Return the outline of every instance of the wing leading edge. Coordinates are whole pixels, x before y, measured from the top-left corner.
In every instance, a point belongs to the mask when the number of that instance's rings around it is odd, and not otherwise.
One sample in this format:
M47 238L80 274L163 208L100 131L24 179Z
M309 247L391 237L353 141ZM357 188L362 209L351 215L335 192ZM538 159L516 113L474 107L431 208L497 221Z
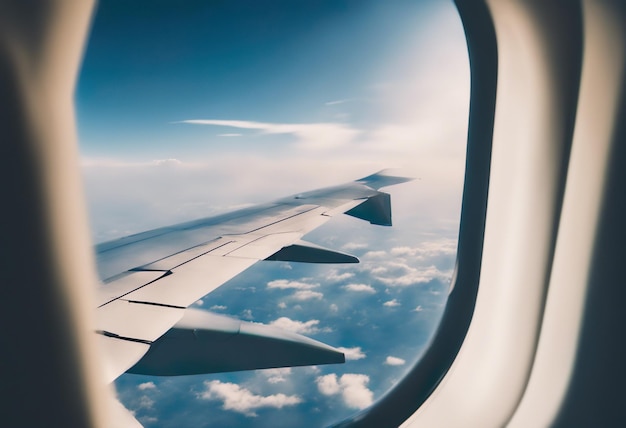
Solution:
M280 199L272 203L146 232L99 245L96 249L99 273L103 282L98 290L97 331L106 363L106 379L110 382L126 371L154 375L180 375L345 362L344 354L330 346L303 336L264 325L251 323L188 308L193 303L260 260L274 260L319 263L359 263L356 257L302 241L304 235L323 224L336 214L345 213L381 225L391 225L390 195L377 190L382 187L411 180L382 171L359 180L342 185L307 192Z

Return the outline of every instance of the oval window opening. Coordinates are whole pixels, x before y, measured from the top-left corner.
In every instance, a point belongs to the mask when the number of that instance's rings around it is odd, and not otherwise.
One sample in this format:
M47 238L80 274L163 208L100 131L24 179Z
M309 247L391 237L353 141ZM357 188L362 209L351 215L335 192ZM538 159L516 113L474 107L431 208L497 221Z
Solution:
M392 216L354 211L349 216L337 215L302 238L335 254L355 255L361 263L302 263L284 260L260 261L193 304L192 308L301 334L335 347L345 354L346 363L184 376L123 375L115 381L119 399L144 426L325 426L367 407L399 381L425 350L443 314L455 261L464 170L469 100L469 69L465 39L458 13L451 2L424 1L360 2L191 2L182 8L160 2L101 2L96 13L76 92L81 159L94 241L103 243L148 230L262 204L293 194L303 208L310 190L347 183L389 168L398 168L385 175L413 177L411 181L379 189L391 195Z

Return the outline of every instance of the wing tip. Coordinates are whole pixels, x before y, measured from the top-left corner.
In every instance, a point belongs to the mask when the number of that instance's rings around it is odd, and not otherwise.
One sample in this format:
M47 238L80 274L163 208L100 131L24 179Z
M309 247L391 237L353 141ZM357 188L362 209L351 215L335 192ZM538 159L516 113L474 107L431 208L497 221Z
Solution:
M408 176L402 173L402 169L396 168L387 168L389 169L384 169L355 181L377 190L381 188L414 180L416 178Z

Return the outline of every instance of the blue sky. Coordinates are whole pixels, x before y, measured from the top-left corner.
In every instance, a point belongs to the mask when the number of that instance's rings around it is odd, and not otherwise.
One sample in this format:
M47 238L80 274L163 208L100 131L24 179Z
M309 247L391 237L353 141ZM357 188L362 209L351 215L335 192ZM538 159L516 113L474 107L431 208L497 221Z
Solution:
M82 151L87 156L108 156L112 151L140 159L148 146L153 155L175 155L179 158L211 153L233 143L215 138L220 133L189 126L171 125L175 121L194 119L244 120L262 122L307 123L347 122L353 126L368 128L381 119L380 88L409 68L415 68L406 55L407 50L432 43L427 33L432 10L437 7L431 2L399 1L382 3L372 1L260 2L186 2L184 8L173 8L170 2L132 2L110 1L100 3L85 59L77 93ZM272 139L272 145L288 146L288 139ZM235 147L235 151L251 148Z
M117 382L119 396L146 426L302 426L319 426L346 417L381 395L408 368L427 343L442 310L455 255L461 195L469 95L469 69L462 27L452 3L447 1L247 1L127 2L112 0L99 2L76 91L81 163L94 240L98 242L316 188L353 180L384 168L399 167L417 180L387 189L392 195L394 227L376 227L347 216L335 218L306 239L360 256L362 264L336 267L261 262L198 303L197 307L253 321L276 324L345 349L350 356L346 365L178 378L122 377Z

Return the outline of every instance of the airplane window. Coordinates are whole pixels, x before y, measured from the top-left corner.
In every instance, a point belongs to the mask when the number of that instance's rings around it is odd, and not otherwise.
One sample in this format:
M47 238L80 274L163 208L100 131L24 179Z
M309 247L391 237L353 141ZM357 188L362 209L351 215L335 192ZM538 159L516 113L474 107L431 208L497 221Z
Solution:
M125 374L115 381L119 399L145 427L322 426L346 417L371 404L401 378L426 347L442 315L454 266L463 181L469 98L469 70L464 33L456 10L451 1L379 1L251 2L238 0L225 2L188 1L181 5L161 1L101 2L95 14L76 93L81 160L94 243L100 243L150 229L217 214L322 187L349 182L387 168L398 168L413 181L381 189L392 195L393 227L378 226L341 214L304 237L308 241L359 257L361 263L332 265L262 260L194 304L195 308L278 327L308 336L344 351L347 363L189 376L161 377Z

